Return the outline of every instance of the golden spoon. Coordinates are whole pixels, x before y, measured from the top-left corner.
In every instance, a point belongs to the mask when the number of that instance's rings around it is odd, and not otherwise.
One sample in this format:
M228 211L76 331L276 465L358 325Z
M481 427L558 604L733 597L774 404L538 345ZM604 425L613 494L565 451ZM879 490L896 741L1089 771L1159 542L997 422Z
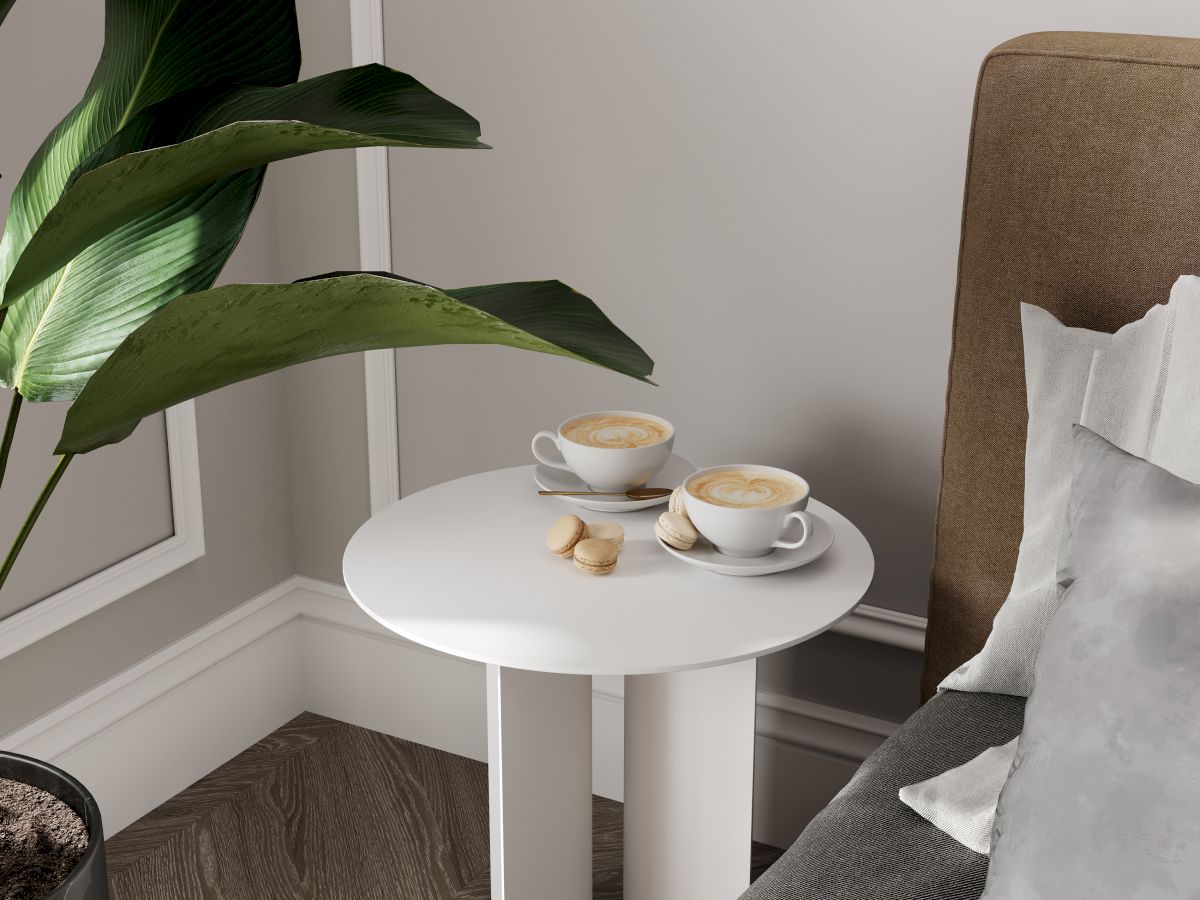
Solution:
M670 495L674 489L666 488L639 487L624 491L561 491L539 490L539 495L548 496L624 496L632 500L644 500L661 498Z

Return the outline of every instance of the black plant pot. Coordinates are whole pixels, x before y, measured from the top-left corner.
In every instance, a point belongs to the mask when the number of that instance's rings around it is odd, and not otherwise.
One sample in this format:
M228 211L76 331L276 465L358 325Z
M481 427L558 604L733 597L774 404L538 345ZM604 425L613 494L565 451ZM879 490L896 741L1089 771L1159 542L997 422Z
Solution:
M0 751L0 777L34 786L43 790L64 802L83 819L88 831L89 843L85 853L65 880L47 896L46 900L109 900L102 822L98 805L88 790L76 779L62 770L45 762L17 754Z

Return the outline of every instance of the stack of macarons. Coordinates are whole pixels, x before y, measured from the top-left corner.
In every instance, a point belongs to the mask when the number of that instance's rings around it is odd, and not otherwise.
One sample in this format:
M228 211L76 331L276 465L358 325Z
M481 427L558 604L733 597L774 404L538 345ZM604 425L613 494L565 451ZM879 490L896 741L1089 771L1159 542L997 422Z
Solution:
M684 507L683 487L679 486L672 492L667 510L658 519L655 526L655 534L664 544L682 551L691 550L700 535L688 516Z
M564 558L573 559L576 568L589 574L604 575L614 571L624 538L624 529L617 522L603 521L588 523L574 515L564 515L554 522L547 535L547 547L554 554Z

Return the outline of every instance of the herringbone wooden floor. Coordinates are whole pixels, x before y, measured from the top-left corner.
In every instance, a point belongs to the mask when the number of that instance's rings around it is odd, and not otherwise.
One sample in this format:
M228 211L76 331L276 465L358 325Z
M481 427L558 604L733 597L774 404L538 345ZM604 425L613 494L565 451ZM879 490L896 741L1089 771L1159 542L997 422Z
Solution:
M113 900L417 900L489 900L488 863L487 770L484 764L305 712L106 842ZM621 804L594 798L594 897L598 900L621 900ZM753 874L758 874L778 856L779 850L755 844Z

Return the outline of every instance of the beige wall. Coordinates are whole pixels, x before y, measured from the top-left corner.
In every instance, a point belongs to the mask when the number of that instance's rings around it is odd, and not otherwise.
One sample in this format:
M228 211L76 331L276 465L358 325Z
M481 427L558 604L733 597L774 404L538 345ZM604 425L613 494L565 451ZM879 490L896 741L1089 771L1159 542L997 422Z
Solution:
M761 462L793 468L808 477L817 495L857 521L876 550L879 574L867 602L922 613L927 586L963 159L974 68L991 39L937 47L924 66L910 65L912 43L894 32L932 17L886 4L727 3L720 0L580 4L525 0L482 6L457 0L390 0L386 5L388 58L478 115L491 152L392 152L392 200L395 216L397 271L445 286L559 276L592 297L655 357L657 389L564 361L493 349L420 350L398 355L401 419L422 425L401 431L402 487L411 491L462 473L528 460L528 436L576 411L600 408L648 409L677 424L677 449L698 463ZM851 11L869 6L877 15L863 22ZM939 124L933 134L919 123L923 116Z
M781 1L671 0L592 3L525 0L483 5L469 0L386 0L387 58L480 117L491 151L391 151L396 271L443 286L559 276L595 299L655 357L657 389L572 363L499 349L430 349L398 354L401 418L421 425L401 431L402 486L408 492L463 473L528 461L528 435L580 410L639 407L668 416L678 427L677 449L700 463L758 461L795 468L811 480L816 494L858 522L876 549L879 573L867 602L909 612L925 611L966 145L976 70L988 48L1022 31L1067 26L1196 33L1200 17L1193 3L1057 2L798 3Z
M477 115L494 150L478 152L391 151L396 271L443 286L558 276L591 296L655 358L657 389L567 362L497 349L428 349L398 354L402 489L408 492L463 473L528 461L528 435L580 410L638 407L667 416L678 426L677 449L700 464L748 460L790 467L809 477L816 494L858 523L876 550L877 576L866 602L922 615L926 604L967 135L976 71L988 48L1022 32L1060 28L1197 34L1200 14L1184 0L1132 4L1124 0L1027 0L986 4L939 0L917 3L669 0L592 3L525 0L486 5L466 0L385 0L387 59ZM895 715L913 705L917 690L917 656L831 637L763 662L763 685Z
M199 560L0 662L0 733L4 733L125 668L294 572L291 527L291 478L284 379L276 375L217 392L197 401L197 419L207 554ZM75 462L47 511L29 555L21 560L15 596L29 596L125 556L168 531L165 451L160 418L146 422L133 439ZM35 146L81 92L100 49L102 4L86 0L27 0L18 4L0 30L0 56L7 72L37 73L35 78L0 78L0 107L6 112L0 150L4 190L9 190ZM19 450L7 477L21 487L4 491L0 516L7 540L12 521L24 511L27 492L42 481L59 408L34 409L21 432ZM274 281L278 267L272 198L278 193L271 175L262 201L222 281Z

